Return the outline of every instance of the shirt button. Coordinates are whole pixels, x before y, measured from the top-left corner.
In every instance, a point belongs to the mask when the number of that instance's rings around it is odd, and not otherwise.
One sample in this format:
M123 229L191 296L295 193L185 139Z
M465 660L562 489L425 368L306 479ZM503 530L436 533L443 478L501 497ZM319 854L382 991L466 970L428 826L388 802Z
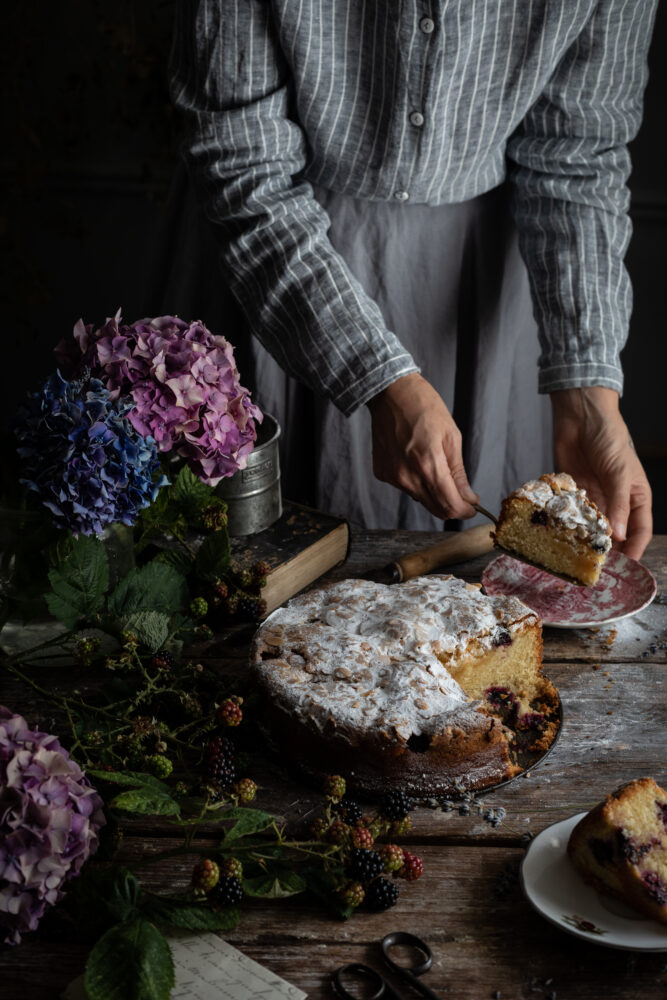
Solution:
M409 198L409 193L403 190L399 190L394 193L394 199L400 202L406 202Z
M409 119L412 125L416 127L422 127L425 121L424 116L420 111L414 111L409 115Z
M434 31L435 25L434 20L428 17L425 17L420 20L419 25L422 32L426 34L430 34Z

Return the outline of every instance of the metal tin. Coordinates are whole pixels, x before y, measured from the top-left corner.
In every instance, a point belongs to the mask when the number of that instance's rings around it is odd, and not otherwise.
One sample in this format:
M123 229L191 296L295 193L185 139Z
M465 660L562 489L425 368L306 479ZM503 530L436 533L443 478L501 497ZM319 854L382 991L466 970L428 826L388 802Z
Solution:
M278 443L281 431L278 422L265 412L263 422L259 425L255 447L248 457L246 468L221 481L215 488L216 494L228 504L228 529L230 536L254 534L263 530L275 522L282 515L282 502L280 488L280 471Z

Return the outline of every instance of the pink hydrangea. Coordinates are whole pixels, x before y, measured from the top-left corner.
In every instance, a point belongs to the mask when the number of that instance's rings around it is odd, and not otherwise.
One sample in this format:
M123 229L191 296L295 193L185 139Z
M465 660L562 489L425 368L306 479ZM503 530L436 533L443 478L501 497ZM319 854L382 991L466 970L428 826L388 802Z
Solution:
M97 850L99 829L105 824L101 798L55 736L30 730L24 718L0 705L0 939L10 944L19 944L22 932L36 929L45 910L61 898L63 883L77 874L88 857Z
M119 313L97 330L80 320L73 329L79 350L79 363L89 367L115 396L129 394L135 404L128 417L140 435L153 437L160 451L176 453L185 459L194 473L207 484L214 486L222 479L245 467L256 438L255 422L261 422L262 414L240 382L232 347L224 337L213 335L200 321L188 323L176 317L167 316L121 325ZM62 360L73 357L66 345L60 345L57 352Z

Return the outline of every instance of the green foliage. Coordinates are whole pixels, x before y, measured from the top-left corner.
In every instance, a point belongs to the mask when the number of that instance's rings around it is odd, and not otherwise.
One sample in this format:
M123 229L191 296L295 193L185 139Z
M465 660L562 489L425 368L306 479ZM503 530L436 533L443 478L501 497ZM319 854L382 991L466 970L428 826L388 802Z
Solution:
M137 611L129 615L123 622L123 626L134 634L140 644L144 645L149 652L154 653L164 645L170 635L170 617L163 612L151 610L147 611Z
M104 597L109 585L109 573L107 556L103 543L96 538L83 536L73 540L64 558L47 574L52 590L44 596L50 613L68 628L73 629L80 623L88 621L103 609Z
M190 930L225 931L232 930L236 925L240 915L238 907L227 907L216 910L212 910L205 902L200 905L174 897L164 897L153 896L148 899L144 912L158 923L165 923L171 926Z
M259 810L242 807L234 807L223 812L220 818L224 820L234 819L238 821L225 833L223 845L226 849L232 842L244 837L252 835L266 829L274 823L274 817L269 813Z
M136 613L150 610L170 615L187 606L188 592L186 582L182 575L171 566L162 562L151 561L144 566L132 569L120 582L109 598L109 613L122 619Z
M169 1000L174 983L173 961L168 943L152 922L139 915L135 916L113 927L103 935L92 950L86 965L84 984L90 1000Z
M231 565L229 538L226 530L218 530L207 536L197 552L195 560L195 571L199 577L209 582L213 582L216 578L223 577L229 572Z
M271 898L283 898L302 893L307 890L308 886L307 880L301 875L289 868L278 868L267 873L243 880L243 888L247 895L256 897Z

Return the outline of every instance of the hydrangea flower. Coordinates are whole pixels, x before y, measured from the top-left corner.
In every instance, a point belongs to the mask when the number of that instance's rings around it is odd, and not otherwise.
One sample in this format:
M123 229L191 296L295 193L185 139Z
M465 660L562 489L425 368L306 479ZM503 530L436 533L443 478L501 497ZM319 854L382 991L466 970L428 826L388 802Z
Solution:
M22 931L35 930L46 909L61 899L63 883L78 874L85 861L98 848L98 832L105 822L101 798L80 769L55 737L29 728L24 718L0 705L0 939L9 944L20 944Z
M116 522L133 525L141 509L149 505L167 480L159 472L159 462L155 442L136 431L126 415L132 403L122 400L114 400L99 380L92 378L68 382L58 372L49 377L42 390L30 395L26 404L19 409L14 428L19 444L17 449L23 464L22 482L39 496L41 503L50 510L57 525L78 534L100 533L106 525Z
M200 322L188 323L176 317L167 316L141 320L129 325L120 325L118 314L96 331L79 321L73 330L81 353L81 362L101 377L114 398L129 395L135 404L128 417L140 434L154 438L160 451L173 451L186 460L191 470L205 483L214 486L222 479L245 467L256 438L255 421L261 422L262 414L240 382L232 347L224 337L214 335ZM66 344L56 349L61 357L73 357Z

